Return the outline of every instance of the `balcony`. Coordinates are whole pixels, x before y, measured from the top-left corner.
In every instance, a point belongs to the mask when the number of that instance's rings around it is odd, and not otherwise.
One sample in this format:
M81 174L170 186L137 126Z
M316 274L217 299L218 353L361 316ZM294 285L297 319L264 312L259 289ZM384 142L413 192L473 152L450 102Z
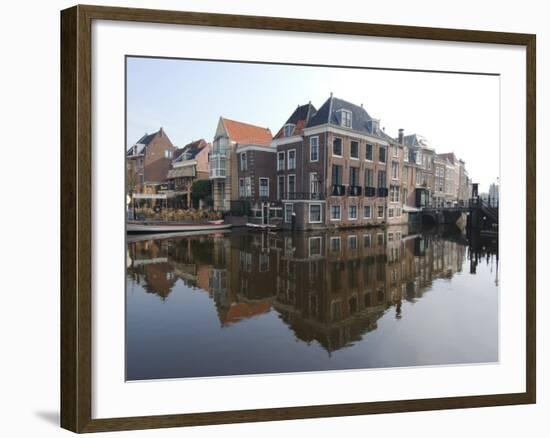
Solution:
M342 185L333 184L331 188L331 196L344 196L345 194L345 187L346 186Z
M378 194L377 192L378 197L387 197L388 195L388 188L384 187L379 187L378 190Z
M325 199L325 197L323 193L315 192L316 193L302 192L292 192L288 193L283 193L282 198L280 199L289 200L321 200Z
M210 161L210 173L209 175L210 179L216 179L225 178L227 174L226 167L226 159L225 154L212 154Z
M376 195L376 189L375 187L367 186L365 188L365 196L368 197L375 197Z
M351 196L361 196L362 192L362 188L361 186L351 185L348 188L348 195Z

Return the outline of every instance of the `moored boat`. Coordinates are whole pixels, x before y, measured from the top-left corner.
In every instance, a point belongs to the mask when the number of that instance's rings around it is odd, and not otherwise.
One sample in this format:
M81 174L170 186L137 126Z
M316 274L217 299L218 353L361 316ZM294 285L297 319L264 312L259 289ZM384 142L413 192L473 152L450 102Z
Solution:
M189 231L198 231L221 230L228 229L232 226L222 220L216 221L198 222L171 222L149 221L127 221L126 228L127 233L168 233L175 232L179 233Z

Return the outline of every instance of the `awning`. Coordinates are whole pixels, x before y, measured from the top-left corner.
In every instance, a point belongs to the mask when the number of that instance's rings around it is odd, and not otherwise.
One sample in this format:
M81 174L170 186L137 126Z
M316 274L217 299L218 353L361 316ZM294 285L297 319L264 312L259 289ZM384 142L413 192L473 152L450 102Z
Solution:
M196 175L194 166L184 166L186 167L181 167L169 170L167 176L168 179L171 179L185 177L195 177Z

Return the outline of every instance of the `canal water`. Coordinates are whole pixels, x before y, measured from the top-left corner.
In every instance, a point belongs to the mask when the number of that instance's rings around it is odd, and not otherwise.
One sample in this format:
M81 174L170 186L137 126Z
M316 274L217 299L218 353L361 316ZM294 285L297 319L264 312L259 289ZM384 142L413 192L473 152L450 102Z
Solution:
M454 230L434 230L415 233L406 227L287 234L282 232L270 234L242 230L189 236L128 236L126 290L126 379L131 380L396 367L498 362L498 245L496 241L462 234Z

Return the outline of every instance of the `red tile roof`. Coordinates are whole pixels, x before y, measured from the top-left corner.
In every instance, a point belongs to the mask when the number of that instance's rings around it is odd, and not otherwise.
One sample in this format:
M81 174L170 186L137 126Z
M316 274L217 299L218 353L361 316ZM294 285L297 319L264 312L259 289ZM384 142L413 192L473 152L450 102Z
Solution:
M263 145L267 146L270 145L272 138L272 134L269 128L261 127L228 119L222 118L223 122L226 129L231 140L241 144L250 144Z

